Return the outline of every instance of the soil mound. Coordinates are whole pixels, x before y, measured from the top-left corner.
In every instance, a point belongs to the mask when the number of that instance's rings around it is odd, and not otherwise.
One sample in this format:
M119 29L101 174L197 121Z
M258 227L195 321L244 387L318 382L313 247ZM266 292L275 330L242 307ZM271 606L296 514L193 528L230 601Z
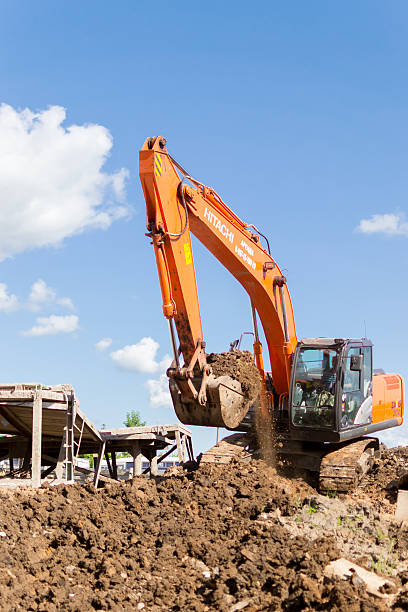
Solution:
M126 482L108 484L96 492L89 486L61 486L32 490L2 491L0 501L0 609L5 610L78 610L183 610L193 611L216 610L235 612L239 610L326 610L371 611L384 609L380 601L370 598L357 582L322 579L323 569L328 562L341 556L334 536L319 535L313 539L291 533L285 524L285 518L300 516L300 507L307 508L303 499L311 490L303 483L291 482L277 475L275 470L260 460L245 464L236 462L225 466L203 465L191 473L180 468L170 476L147 480L142 477Z

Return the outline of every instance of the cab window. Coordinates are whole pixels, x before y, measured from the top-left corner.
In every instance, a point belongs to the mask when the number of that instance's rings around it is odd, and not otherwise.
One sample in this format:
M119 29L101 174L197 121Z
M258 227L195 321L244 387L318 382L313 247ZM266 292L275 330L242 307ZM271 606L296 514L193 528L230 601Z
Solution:
M360 371L354 371L350 369L351 357L353 355L360 355L360 348L356 347L357 348L350 348L347 355L346 359L346 363L344 383L344 391L347 392L360 391Z
M320 428L333 428L335 412L334 407L337 376L338 354L336 350L327 348L310 349L302 347L297 358L292 397L292 423L297 426Z

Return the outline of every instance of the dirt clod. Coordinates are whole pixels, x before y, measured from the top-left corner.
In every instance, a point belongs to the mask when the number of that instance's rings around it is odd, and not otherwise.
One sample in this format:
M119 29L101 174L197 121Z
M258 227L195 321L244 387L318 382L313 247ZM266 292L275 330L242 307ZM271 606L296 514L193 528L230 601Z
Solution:
M259 371L254 363L253 355L249 351L245 351L233 350L235 351L220 353L212 353L207 356L207 363L211 366L214 376L218 376L227 375L237 380L241 383L243 393L249 405L253 404L258 401L262 380Z

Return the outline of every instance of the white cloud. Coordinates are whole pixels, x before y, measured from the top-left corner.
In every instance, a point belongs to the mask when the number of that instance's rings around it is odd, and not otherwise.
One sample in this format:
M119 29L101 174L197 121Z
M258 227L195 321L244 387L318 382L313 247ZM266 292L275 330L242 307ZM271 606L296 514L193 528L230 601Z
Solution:
M44 303L55 301L56 297L56 292L52 288L48 287L45 281L39 278L32 286L30 292L28 300L31 307L35 310L40 310Z
M113 142L109 131L103 126L95 124L63 126L66 115L65 109L59 106L52 106L45 110L33 112L28 109L19 111L3 103L0 107L0 261L23 251L39 247L60 245L65 239L89 228L108 228L112 222L128 214L128 208L125 202L125 183L129 173L125 168L111 175L101 170L109 155Z
M102 339L94 345L95 347L98 351L102 352L108 348L112 343L112 339L110 338L104 338Z
M160 368L159 364L155 359L160 344L150 337L144 337L136 344L124 346L123 348L109 354L118 367L124 370L137 372L150 373L156 372Z
M61 297L63 298L58 298L55 302L68 310L70 310L75 311L76 309L70 297Z
M30 292L27 306L29 310L37 311L41 310L45 306L56 303L69 310L75 310L72 300L68 297L57 298L56 292L53 288L49 287L43 279L38 279L32 286Z
M368 234L381 233L388 235L399 235L408 236L408 222L405 217L404 213L393 214L389 213L390 214L374 214L368 219L362 219L357 228L359 232Z
M149 391L150 405L155 408L162 407L171 408L173 404L172 403L171 397L169 389L169 384L167 375L163 372L158 379L149 379L145 384Z
M9 294L7 286L5 283L0 283L0 312L8 313L16 310L19 306L19 302L17 296L13 294Z
M132 345L128 345L116 351L110 353L111 357L122 370L152 374L157 372L159 377L148 379L145 384L149 392L150 404L153 408L161 407L172 407L171 397L168 386L168 379L165 371L170 365L172 358L166 353L159 362L156 358L159 347L159 343L150 337L144 337L136 344Z
M37 325L33 326L30 330L22 331L21 334L25 336L29 336L33 337L37 336L54 335L62 333L71 333L79 329L78 320L78 316L74 315L59 316L57 315L52 315L48 317L40 317L36 319Z

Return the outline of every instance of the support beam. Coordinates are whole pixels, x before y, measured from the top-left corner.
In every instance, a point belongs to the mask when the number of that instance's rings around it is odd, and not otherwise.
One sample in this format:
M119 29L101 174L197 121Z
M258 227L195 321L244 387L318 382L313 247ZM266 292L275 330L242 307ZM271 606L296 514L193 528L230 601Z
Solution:
M112 464L113 478L116 480L118 480L117 464L116 459L116 451L112 449L111 452Z
M181 434L182 453L183 455L183 464L186 460L187 452L187 444L186 435Z
M50 466L45 470L42 472L41 477L42 478L44 479L45 478L50 474L53 472L56 467L56 466L55 462L54 464Z
M158 463L159 463L163 461L176 450L177 446L175 445L174 445L162 455L158 457Z
M181 435L179 431L176 431L175 434L176 441L178 454L179 461L180 463L184 463L184 456L183 447L181 441Z
M108 452L105 452L105 456L109 473L110 478L114 479L113 478L113 473L111 463Z
M65 450L65 439L66 437L65 432L65 428L63 434L56 467L56 477L58 481L62 481L64 476L64 464L66 451Z
M95 467L94 485L96 489L97 487L100 476L102 459L105 453L105 448L106 444L105 439L100 445L100 447L98 453L97 463Z
M133 460L133 476L140 476L142 473L142 456L139 443L136 443L132 445L132 450L131 452Z
M150 475L151 477L158 476L158 456L155 454L151 457L150 462Z
M41 487L41 449L42 427L42 395L41 390L36 390L34 393L33 408L32 435L32 487Z
M187 436L187 448L189 459L189 460L194 462L195 460L193 449L192 440L191 436Z

